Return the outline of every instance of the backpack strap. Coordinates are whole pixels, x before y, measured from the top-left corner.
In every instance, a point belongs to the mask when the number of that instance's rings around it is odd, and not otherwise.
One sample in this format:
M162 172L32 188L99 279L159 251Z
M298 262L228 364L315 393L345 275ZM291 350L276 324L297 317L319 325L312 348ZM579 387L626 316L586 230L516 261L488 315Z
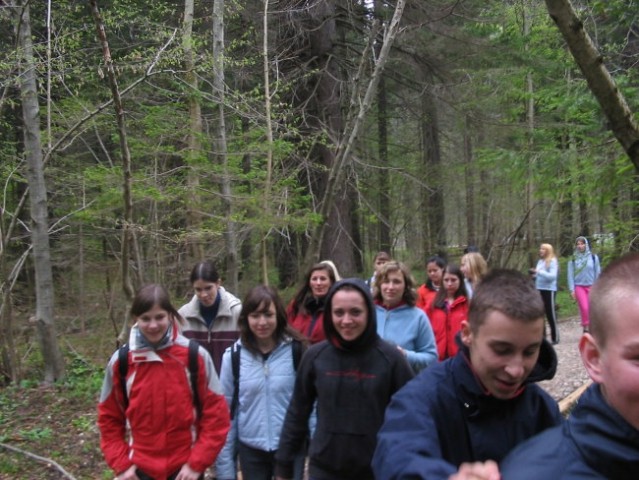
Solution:
M125 412L128 407L128 395L127 391L126 378L128 371L128 358L129 348L128 344L123 344L118 350L118 367L124 407Z
M201 415L201 407L197 384L199 369L199 343L191 338L189 341L188 362L190 381L193 399L193 403L197 413L198 419Z
M232 421L235 416L239 401L239 387L240 365L240 357L241 347L242 346L235 342L231 348L231 363L233 378L233 395L230 408L230 417Z
M292 348L293 366L295 371L297 371L298 366L303 353L304 353L303 344L298 340L293 340L292 343Z
M199 369L198 355L199 345L196 341L191 339L189 343L188 364L190 384L193 397L193 401L198 417L201 415L201 408L197 384ZM122 392L124 407L125 411L128 406L128 396L126 382L126 378L128 371L128 358L129 348L128 344L123 344L118 350L118 368Z

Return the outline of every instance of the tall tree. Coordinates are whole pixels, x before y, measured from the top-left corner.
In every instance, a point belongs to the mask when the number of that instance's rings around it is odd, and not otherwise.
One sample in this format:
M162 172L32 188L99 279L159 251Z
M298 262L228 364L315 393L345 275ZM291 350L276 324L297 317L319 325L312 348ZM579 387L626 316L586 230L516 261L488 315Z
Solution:
M639 126L623 94L610 74L602 57L575 11L570 0L545 0L546 5L549 13L565 40L590 89L600 105L613 133L634 165L637 172L639 172Z
M54 318L54 289L49 236L47 190L45 180L40 125L40 109L38 98L36 67L32 38L29 0L25 0L17 11L16 22L17 34L20 57L21 76L20 87L24 128L24 148L27 167L27 177L29 188L29 199L31 223L32 227L31 233L36 286L36 312L35 317L44 365L44 382L50 384L63 378L65 373L64 360L58 344Z

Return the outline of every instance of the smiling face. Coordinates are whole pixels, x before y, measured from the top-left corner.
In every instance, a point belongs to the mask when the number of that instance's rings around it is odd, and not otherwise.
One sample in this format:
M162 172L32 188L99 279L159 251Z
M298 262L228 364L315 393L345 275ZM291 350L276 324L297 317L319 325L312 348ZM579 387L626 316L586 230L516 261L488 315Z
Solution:
M439 287L442 281L443 269L435 262L428 262L426 270L427 274L433 285Z
M169 327L171 320L171 316L166 310L162 309L159 305L155 304L151 309L136 317L136 321L139 329L142 334L151 345L155 345L163 338Z
M216 299L219 288L220 282L212 282L200 279L193 281L193 287L196 295L200 302L203 306L208 307L212 306Z
M362 293L356 290L346 289L342 289L334 293L331 300L331 310L332 322L337 332L344 341L353 341L360 337L364 332L366 328L368 320L368 311L366 303Z
M580 252L582 253L585 252L586 248L586 244L584 240L581 239L576 241L576 249Z
M267 308L264 303L261 303L256 310L248 314L248 322L249 328L254 335L258 344L265 345L263 346L274 344L274 334L277 325L276 312L276 308L272 302Z
M388 307L394 307L399 304L402 300L406 286L405 278L401 270L391 270L393 271L388 271L380 286L380 290L383 302L384 305Z
M471 364L477 376L483 385L494 397L505 400L514 397L532 370L537 361L543 336L544 318L526 322L511 318L496 310L492 310L487 313L484 323L477 327L477 332L472 332L467 322L462 322L462 341L469 348Z
M626 296L609 308L609 313L606 319L605 345L596 340L589 334L584 334L579 345L583 361L593 381L600 384L604 396L609 404L628 422L636 429L639 429L639 297L634 290L631 295Z
M319 298L324 297L328 292L332 284L331 279L327 270L325 269L319 269L313 271L309 279L309 284L311 291L311 293L314 297Z

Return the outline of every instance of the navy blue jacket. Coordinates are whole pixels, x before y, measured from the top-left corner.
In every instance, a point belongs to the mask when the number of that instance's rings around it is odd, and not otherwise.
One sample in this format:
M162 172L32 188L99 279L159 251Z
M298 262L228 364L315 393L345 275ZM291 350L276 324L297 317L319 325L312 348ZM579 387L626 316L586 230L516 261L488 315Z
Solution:
M520 395L508 400L500 400L486 393L470 367L467 347L462 347L457 355L422 372L396 394L387 409L384 423L378 435L378 442L372 464L376 478L387 480L398 479L446 479L458 470L459 465L464 462L492 460L499 462L517 444L548 428L560 424L561 417L557 404L546 392L530 382L552 378L556 369L556 354L548 342L543 341L538 361Z
M503 462L500 468L504 480L544 479L563 480L592 479L639 479L639 432L608 405L602 395L599 385L594 384L584 393L567 421L560 427L551 429L517 447Z
M317 401L317 425L309 447L309 472L311 478L373 480L370 463L375 447L377 432L383 421L385 409L394 393L413 377L412 370L403 354L394 346L381 339L376 332L376 314L369 289L362 280L346 279L335 283L327 295L326 305L330 307L332 297L336 291L348 285L359 290L366 299L368 314L366 329L355 341L344 341L333 326L330 308L325 311L323 322L327 339L310 347L303 356L298 369L293 394L284 422L276 455L276 475L285 478L292 478L294 459L308 434L308 420L314 405Z

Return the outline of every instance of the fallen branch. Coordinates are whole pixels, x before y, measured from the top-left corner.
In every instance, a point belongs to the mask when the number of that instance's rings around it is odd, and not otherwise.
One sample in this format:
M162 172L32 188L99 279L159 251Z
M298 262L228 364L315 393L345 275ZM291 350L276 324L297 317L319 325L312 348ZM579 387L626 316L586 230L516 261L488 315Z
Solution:
M562 415L566 416L574 406L586 389L593 383L590 379L580 387L564 398L559 402L559 408Z
M68 473L65 469L52 459L40 456L13 446L8 445L4 443L0 442L0 447L12 451L19 453L36 460L47 464L54 467L62 474L67 478L71 480L77 480L72 475Z

